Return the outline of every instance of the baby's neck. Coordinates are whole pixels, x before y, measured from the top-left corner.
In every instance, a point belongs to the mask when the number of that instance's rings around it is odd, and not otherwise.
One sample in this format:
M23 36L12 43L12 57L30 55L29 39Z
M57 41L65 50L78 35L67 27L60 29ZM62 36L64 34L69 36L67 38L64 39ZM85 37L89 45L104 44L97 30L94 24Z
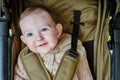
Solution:
M59 48L55 47L57 48L55 48L49 52L45 54L46 53L39 53L42 59L43 58L46 56L48 56L55 55L59 50Z

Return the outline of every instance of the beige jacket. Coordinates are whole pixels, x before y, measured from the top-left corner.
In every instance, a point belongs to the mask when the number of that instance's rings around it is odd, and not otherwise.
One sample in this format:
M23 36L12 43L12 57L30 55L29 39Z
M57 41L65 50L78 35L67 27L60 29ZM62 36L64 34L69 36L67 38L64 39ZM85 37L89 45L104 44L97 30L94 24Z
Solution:
M71 47L71 36L67 34L62 34L62 35L59 40L59 42L55 49L48 54L47 55L41 56L43 60L45 65L51 76L54 76L57 70L61 60L66 50L70 49ZM77 76L75 77L77 77L76 80L93 80L88 64L86 56L86 53L84 47L83 48L82 44L80 40L78 41L78 45L77 50L79 54L80 52L80 59L81 57L80 63L78 67L78 71L76 73ZM29 78L26 73L20 59L20 57L18 57L18 59L17 63L15 67L15 71L14 80L29 80ZM21 50L21 52L20 55L22 52Z

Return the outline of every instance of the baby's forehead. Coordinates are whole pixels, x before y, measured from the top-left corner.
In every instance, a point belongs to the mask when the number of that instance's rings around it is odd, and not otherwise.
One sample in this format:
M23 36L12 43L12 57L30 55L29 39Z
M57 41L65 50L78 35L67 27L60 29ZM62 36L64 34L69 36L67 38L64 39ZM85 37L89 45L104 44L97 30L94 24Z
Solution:
M24 18L20 20L20 22L19 21L20 25L24 23L28 23L28 21L33 21L34 22L35 21L35 22L39 22L40 21L44 23L48 22L50 24L51 23L51 24L55 24L54 20L53 20L52 16L46 11L44 10L37 9L26 15L26 16L24 16ZM33 20L35 20L33 21ZM42 20L42 21L41 20Z
M22 19L28 16L34 15L38 14L36 15L46 15L51 17L50 13L49 13L46 11L42 9L34 9L36 10L31 10L27 11L21 15L21 19Z
M33 21L34 20L36 22L40 22L43 23L41 22L46 23L47 22L53 24L51 23L55 23L53 19L49 13L45 11L39 12L40 11L36 11L24 17L23 20L19 21L22 22L20 21L27 22L28 20Z

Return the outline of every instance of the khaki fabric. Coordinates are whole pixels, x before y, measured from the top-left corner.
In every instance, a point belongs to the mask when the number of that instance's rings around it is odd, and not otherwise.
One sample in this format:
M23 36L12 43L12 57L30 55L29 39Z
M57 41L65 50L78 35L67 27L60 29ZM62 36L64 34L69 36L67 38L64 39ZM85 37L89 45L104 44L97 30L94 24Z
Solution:
M73 78L73 76L76 77L74 76L77 66L76 68L78 61L79 60L74 59L71 57L67 55L64 55L64 58L62 59L62 63L60 63L60 66L57 72L57 74L52 78L54 79L51 79L51 77L48 72L47 69L46 69L44 64L41 58L38 54L32 53L27 54L27 57L25 53L22 53L22 55L20 55L22 63L23 65L24 63L24 67L30 79L31 80L41 80L39 79L43 80L69 80L73 79L71 80L77 80ZM27 52L27 47L26 50ZM70 68L67 68L68 67Z
M120 0L116 0L117 3L116 14L119 12L120 12Z
M109 33L108 30L109 30L108 27L109 21L106 11L107 0L104 0L104 4L103 5L102 0L97 0L99 1L98 4L99 2L98 7L98 16L96 28L95 37L94 42L95 40L94 45L94 73L96 80L110 80L110 55L108 51L107 41L108 33Z
M72 29L72 25L70 24L73 20L73 11L76 10L80 10L81 12L81 18L80 16L81 22L85 23L85 25L80 26L79 39L83 42L91 40L94 40L94 71L95 79L98 80L109 80L110 78L110 56L108 50L107 43L108 31L108 26L109 20L107 19L108 17L106 14L106 8L107 0L16 0L12 0L13 2L14 8L12 9L13 13L13 24L14 26L12 27L14 31L20 33L20 30L18 24L18 20L19 16L24 9L30 6L35 5L39 5L41 4L49 8L55 15L59 22L61 22L63 25L63 31L69 33L71 33ZM22 43L18 40L20 39L16 39L16 40L20 45L20 47L22 47ZM19 46L18 47L17 45L18 49L20 49ZM16 51L15 49L15 52L18 52L18 50ZM12 54L15 55L16 55L16 53ZM17 17L14 17L15 16Z

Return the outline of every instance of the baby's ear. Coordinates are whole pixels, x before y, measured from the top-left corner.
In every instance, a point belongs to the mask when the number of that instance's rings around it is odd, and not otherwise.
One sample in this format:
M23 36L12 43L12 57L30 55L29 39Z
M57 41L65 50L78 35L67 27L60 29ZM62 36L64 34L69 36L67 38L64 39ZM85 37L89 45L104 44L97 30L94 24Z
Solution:
M26 45L26 41L23 35L22 36L21 34L20 38Z
M57 32L58 39L59 38L62 32L62 24L58 23L56 26Z

